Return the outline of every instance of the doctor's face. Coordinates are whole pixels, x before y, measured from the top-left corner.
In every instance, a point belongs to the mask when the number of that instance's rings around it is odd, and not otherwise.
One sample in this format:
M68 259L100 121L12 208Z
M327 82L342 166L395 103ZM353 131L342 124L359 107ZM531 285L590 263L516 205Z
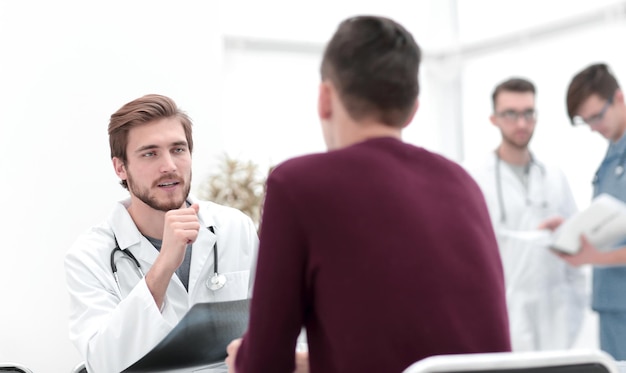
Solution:
M165 211L180 208L184 203L190 191L191 173L191 157L183 127L179 119L175 118L163 118L131 129L128 134L127 159L126 164L116 163L116 170L119 177L127 181L129 190L133 199L137 199L155 210Z
M591 130L599 133L607 139L614 142L619 140L622 136L626 125L626 121L621 117L619 111L615 109L620 105L623 105L623 93L618 89L615 94L608 100L601 98L598 94L593 94L581 103L576 115L581 121L589 126Z
M500 129L503 142L518 149L526 149L533 135L536 123L535 96L532 92L525 92L503 91L497 95L495 102L495 112L490 118L491 122Z

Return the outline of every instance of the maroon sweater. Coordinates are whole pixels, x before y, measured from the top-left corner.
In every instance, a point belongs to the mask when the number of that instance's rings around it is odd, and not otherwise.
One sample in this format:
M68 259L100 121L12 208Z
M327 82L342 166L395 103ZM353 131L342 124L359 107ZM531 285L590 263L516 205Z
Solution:
M510 351L510 346L502 267L488 212L479 187L459 165L431 152L391 138L376 138L339 150L292 159L276 167L269 177L260 236L260 245L249 327L237 357L236 366L238 373L285 373L293 371L296 339L303 325L307 328L311 373L358 372L400 372L412 363L428 356L439 354Z

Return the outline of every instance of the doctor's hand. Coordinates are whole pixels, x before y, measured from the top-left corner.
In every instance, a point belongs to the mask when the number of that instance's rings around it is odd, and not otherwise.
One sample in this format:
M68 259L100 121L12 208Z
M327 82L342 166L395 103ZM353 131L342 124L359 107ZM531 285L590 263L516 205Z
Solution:
M565 220L563 217L559 216L555 216L547 219L540 223L537 229L542 230L547 229L551 231L555 231Z
M199 220L197 214L199 210L198 204L194 204L189 207L169 211L165 214L164 221L164 229L161 249L154 263L148 272L145 277L146 284L150 291L158 308L162 308L167 288L174 273L183 262L187 245L194 242L197 238L200 227Z
M197 238L199 232L200 226L198 215L199 207L198 203L190 205L192 206L169 211L165 214L162 246L159 255L172 272L176 271L183 261L187 245L193 243Z

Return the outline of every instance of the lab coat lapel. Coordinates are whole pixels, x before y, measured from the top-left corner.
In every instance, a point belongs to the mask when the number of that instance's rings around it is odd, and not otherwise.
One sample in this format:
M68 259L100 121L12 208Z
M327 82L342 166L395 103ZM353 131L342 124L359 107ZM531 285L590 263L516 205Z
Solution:
M199 214L199 221L201 226L196 240L193 244L192 258L190 267L189 286L189 294L193 296L197 286L202 287L205 281L209 278L212 273L213 263L213 249L218 237L207 228L213 225L213 221L208 213L201 210Z
M110 219L109 223L112 228L115 238L120 249L131 251L134 256L142 263L148 263L150 267L154 262L159 252L142 236L127 210L126 205L127 201L123 201L116 206ZM147 268L144 268L144 273L147 272Z

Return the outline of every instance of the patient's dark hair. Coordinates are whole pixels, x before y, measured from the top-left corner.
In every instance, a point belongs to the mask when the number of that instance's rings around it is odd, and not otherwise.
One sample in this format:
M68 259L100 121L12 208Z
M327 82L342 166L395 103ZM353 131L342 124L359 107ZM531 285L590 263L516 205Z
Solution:
M412 114L419 91L418 75L421 58L421 51L410 32L396 22L388 18L373 16L358 16L342 22L326 47L321 65L321 76L323 80L328 80L336 87L341 99L349 114L354 120L360 120L366 117L374 118L389 126L398 127L404 126Z

